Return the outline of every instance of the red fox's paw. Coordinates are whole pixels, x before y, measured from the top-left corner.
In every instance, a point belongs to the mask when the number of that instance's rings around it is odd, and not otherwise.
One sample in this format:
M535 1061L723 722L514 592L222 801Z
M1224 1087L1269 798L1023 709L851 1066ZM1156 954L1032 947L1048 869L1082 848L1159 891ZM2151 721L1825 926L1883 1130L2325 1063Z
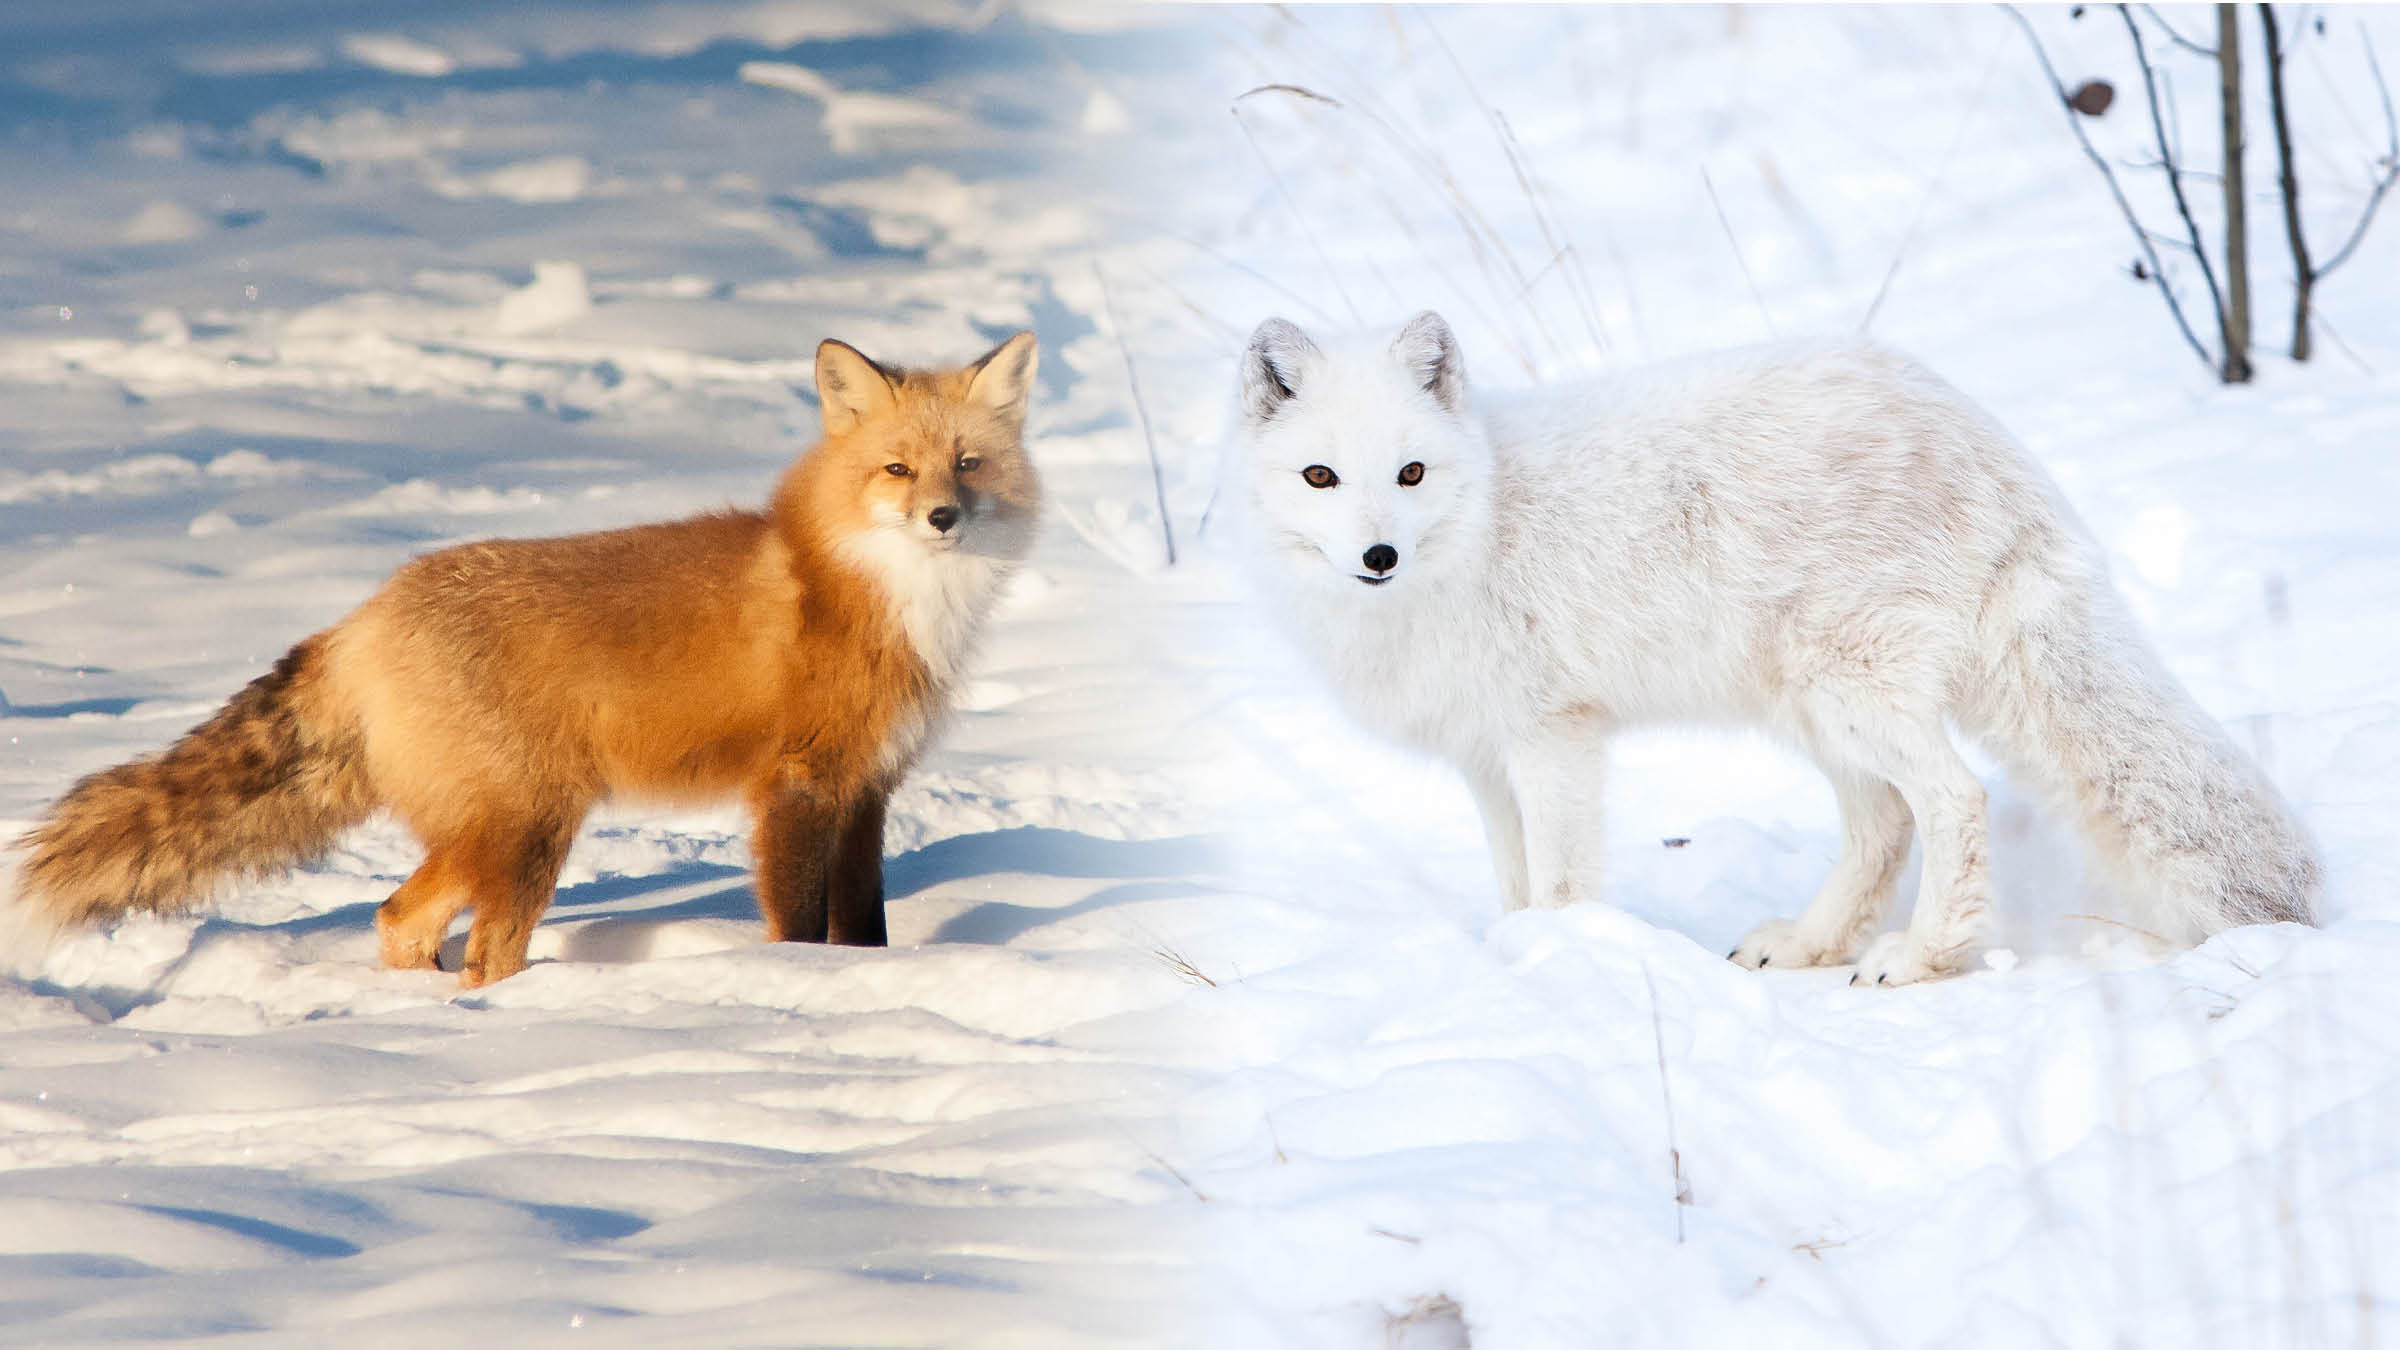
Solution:
M484 987L523 971L528 963L519 957L511 964L493 960L470 960L463 965L459 975L460 987L467 989Z
M443 935L437 932L430 935L418 930L417 926L393 922L388 903L377 913L376 926L378 931L380 960L385 967L395 969L439 969L438 955Z
M1879 936L1866 950L1851 981L1853 985L1867 986L1908 984L1960 974L1972 949L1964 946L1931 951L1920 945L1910 932L1898 931Z
M1841 947L1823 942L1794 920L1772 919L1758 924L1728 954L1729 960L1747 969L1775 968L1788 969L1840 965L1848 961L1851 952Z

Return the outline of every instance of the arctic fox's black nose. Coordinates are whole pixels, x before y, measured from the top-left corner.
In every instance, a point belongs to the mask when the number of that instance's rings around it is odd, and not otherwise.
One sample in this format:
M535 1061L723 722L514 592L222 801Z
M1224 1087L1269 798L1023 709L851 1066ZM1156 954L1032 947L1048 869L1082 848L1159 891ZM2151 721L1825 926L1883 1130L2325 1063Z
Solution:
M1390 572L1397 565L1398 557L1397 550L1387 543L1379 543L1366 549L1363 555L1363 562L1369 570L1379 574Z
M946 532L955 526L961 517L961 510L953 505L941 505L928 512L927 520L937 531Z

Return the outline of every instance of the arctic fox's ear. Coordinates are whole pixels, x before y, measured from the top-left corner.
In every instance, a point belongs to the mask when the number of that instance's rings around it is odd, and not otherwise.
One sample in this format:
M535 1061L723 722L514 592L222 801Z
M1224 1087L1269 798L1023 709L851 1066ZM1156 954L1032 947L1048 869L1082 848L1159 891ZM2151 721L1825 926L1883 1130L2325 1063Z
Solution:
M1436 312L1426 311L1413 318L1394 342L1392 350L1421 385L1446 409L1455 415L1463 411L1467 388L1462 357L1450 328Z
M1038 344L1032 331L1019 331L968 368L973 372L967 391L967 401L993 409L1012 421L1021 423L1025 415L1032 382L1038 365Z
M836 436L863 422L895 410L896 401L889 374L855 348L837 340L828 339L820 343L816 358L816 380L824 432Z
M1297 326L1279 317L1264 320L1252 334L1241 363L1241 396L1246 419L1253 425L1265 422L1298 391L1303 360L1317 352L1316 344Z

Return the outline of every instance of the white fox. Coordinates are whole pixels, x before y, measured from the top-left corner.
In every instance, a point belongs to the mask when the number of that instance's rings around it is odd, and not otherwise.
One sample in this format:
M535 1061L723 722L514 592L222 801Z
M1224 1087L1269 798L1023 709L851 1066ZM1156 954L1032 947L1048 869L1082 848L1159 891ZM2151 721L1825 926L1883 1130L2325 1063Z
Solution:
M2045 474L1988 416L1922 367L1866 343L1780 345L1470 404L1459 346L1438 314L1422 313L1394 339L1325 348L1281 318L1258 327L1241 361L1240 505L1263 582L1295 634L1367 725L1458 763L1476 794L1510 908L1591 898L1602 741L1620 727L1671 722L1756 727L1809 756L1833 782L1845 833L1841 861L1800 919L1761 923L1730 954L1746 967L1858 964L1853 983L1900 984L1961 971L1984 939L1990 908L1985 792L1952 743L1950 726L1978 739L2080 823L2147 928L2182 942L2248 922L2311 921L2321 868L2310 840L2270 784L2164 669L2110 586L2100 552ZM1912 823L1924 838L1920 897L1908 927L1872 941L1910 847Z

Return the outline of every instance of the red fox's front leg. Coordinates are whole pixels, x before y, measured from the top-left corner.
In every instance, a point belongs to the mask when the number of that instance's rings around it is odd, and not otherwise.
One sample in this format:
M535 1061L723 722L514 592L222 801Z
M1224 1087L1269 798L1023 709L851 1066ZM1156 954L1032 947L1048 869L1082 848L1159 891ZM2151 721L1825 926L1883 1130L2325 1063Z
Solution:
M770 941L826 942L829 935L828 883L832 880L844 817L839 804L802 775L783 773L754 793L755 829L753 839L757 896Z
M842 829L837 860L828 888L829 912L828 940L836 944L878 947L888 945L884 908L882 857L886 797L881 791L872 791L853 802Z

